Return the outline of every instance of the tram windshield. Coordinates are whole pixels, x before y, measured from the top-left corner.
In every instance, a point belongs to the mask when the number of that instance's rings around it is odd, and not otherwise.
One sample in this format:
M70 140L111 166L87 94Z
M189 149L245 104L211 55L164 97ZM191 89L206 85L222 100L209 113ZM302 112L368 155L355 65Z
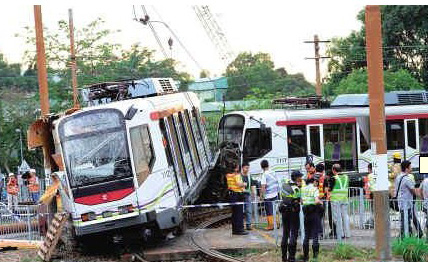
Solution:
M218 141L220 145L223 142L232 142L236 143L240 145L242 140L244 125L244 117L240 115L225 115L221 120L219 124L219 132Z
M78 115L72 117L64 121L59 128L64 158L71 187L78 187L120 179L132 176L130 157L128 151L126 133L121 114L115 110L105 110L101 111L91 111Z

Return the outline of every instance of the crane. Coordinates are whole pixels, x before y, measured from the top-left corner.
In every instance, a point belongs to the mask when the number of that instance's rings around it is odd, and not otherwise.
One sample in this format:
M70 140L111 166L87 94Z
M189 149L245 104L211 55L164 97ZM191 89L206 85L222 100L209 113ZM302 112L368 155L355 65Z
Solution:
M235 56L227 40L226 36L214 17L211 12L208 6L192 6L197 16L205 30L205 31L217 50L221 60L227 65L232 62Z

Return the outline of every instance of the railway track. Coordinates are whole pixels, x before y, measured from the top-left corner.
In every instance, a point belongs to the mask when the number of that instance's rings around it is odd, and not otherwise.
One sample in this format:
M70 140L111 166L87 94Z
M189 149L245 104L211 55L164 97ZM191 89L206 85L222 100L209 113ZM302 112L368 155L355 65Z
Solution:
M198 237L201 232L201 230L212 227L219 224L223 223L231 218L231 214L230 213L226 214L223 214L209 220L199 225L195 230L191 237L192 243L203 255L208 261L219 261L238 262L242 262L244 261L231 256L212 249L202 244Z

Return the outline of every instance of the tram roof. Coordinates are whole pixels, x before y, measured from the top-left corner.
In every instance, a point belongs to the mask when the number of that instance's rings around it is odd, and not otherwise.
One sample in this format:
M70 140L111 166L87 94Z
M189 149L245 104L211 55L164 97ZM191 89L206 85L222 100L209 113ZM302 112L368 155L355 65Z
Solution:
M242 111L234 111L227 114L240 114L246 117L253 117L256 119L262 119L266 120L270 119L275 120L283 120L287 121L300 120L325 119L334 119L364 117L369 117L369 107L345 107L343 108L311 109L292 110L276 109ZM409 116L415 116L416 119L421 117L428 118L428 105L404 105L402 106L385 106L385 116L403 116L403 118L412 118Z

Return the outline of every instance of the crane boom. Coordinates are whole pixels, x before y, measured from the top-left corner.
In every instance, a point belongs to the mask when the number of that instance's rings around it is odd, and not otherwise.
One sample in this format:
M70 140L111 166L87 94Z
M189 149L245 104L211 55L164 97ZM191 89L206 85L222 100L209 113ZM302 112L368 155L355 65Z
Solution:
M220 26L215 19L210 10L208 6L192 6L205 31L217 50L221 60L227 65L235 58L234 54L223 31Z

